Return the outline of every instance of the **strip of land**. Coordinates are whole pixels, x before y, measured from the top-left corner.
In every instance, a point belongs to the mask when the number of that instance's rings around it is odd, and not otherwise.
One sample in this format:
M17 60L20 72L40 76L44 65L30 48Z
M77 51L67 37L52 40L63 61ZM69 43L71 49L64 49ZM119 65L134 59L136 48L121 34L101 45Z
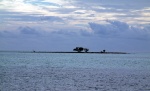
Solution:
M0 51L1 52L12 52L25 53L77 53L82 54L80 53L85 54L128 54L130 53L122 52L72 52L58 51Z
M39 51L35 52L37 51L33 51L32 53L77 53L90 54L129 54L125 52L58 52L60 51L56 52L49 52Z

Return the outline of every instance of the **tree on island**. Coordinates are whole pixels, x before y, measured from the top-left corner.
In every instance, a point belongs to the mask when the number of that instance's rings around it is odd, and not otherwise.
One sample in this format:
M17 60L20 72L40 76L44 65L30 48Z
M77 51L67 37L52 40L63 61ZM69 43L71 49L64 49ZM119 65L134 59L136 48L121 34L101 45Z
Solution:
M101 50L101 53L105 53L106 51L107 50L103 50L102 52Z
M84 48L84 51L87 53L89 50L90 49Z
M81 47L77 47L73 49L73 51L82 52L83 51L88 52L89 50L89 49Z
M73 51L82 52L84 48L82 47L75 47L77 48L73 49Z
M103 53L107 52L105 51L107 50L103 50Z

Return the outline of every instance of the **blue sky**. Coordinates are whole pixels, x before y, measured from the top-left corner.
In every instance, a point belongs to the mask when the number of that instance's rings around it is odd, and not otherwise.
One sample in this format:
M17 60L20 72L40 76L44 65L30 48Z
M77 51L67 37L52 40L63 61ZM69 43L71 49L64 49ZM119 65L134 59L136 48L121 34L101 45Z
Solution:
M150 1L148 0L0 0L0 50L22 50L53 51L72 51L72 49L78 46L86 47L90 49L90 51L100 51L104 49L107 51L113 51L136 52L150 52Z

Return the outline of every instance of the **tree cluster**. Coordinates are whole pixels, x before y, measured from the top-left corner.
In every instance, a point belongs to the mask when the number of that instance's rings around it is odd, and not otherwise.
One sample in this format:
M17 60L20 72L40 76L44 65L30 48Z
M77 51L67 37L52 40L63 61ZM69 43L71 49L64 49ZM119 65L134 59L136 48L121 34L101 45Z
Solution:
M89 49L81 47L77 47L73 49L73 51L82 52L83 51L87 53L89 50Z
M101 51L101 53L106 53L106 50L102 50L104 51Z

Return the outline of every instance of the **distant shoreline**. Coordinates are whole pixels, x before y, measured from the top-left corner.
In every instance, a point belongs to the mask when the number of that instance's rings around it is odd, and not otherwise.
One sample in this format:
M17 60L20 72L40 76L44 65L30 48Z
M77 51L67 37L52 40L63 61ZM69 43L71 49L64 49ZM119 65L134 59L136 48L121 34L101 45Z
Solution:
M122 52L72 52L58 51L0 51L1 52L11 52L24 53L67 53L80 54L128 54L130 53Z
M36 51L38 52L34 51L36 52L29 52L32 53L71 53L84 54L128 54L130 53L122 52L103 52L105 53L101 52L58 52L60 51L56 52L48 52Z

